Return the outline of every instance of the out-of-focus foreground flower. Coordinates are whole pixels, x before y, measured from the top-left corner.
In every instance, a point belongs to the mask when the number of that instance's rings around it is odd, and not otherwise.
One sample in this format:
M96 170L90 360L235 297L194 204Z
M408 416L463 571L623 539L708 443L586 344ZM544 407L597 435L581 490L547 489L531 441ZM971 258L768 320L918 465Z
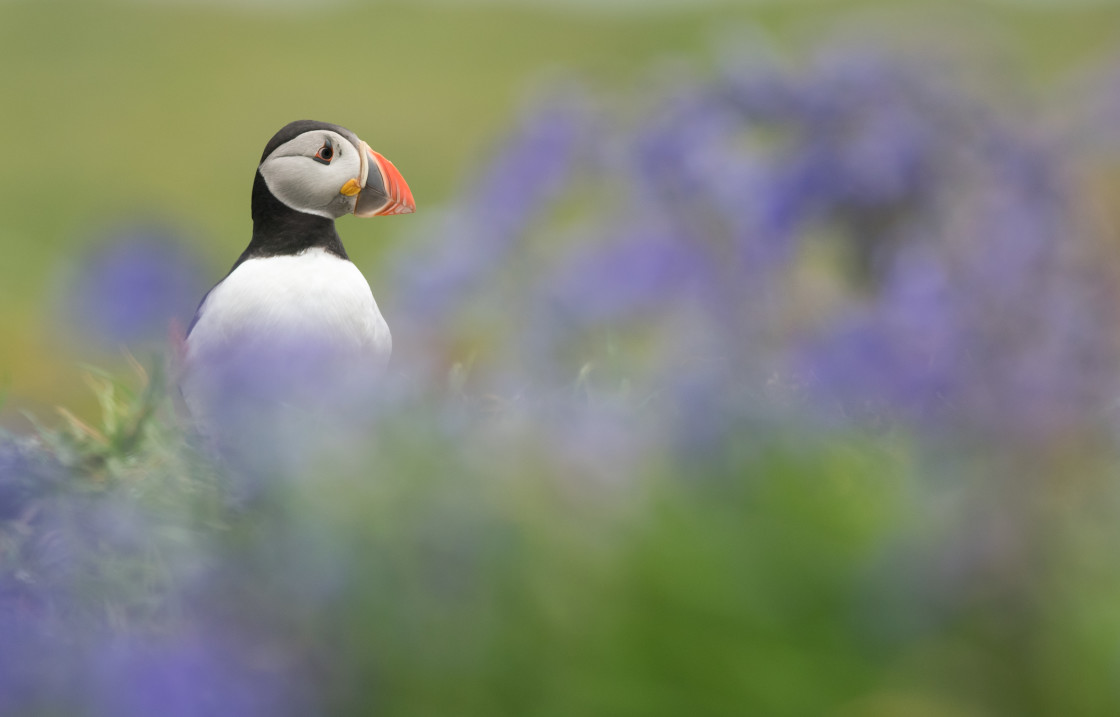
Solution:
M106 232L95 241L78 264L71 268L62 291L63 304L60 308L70 328L82 337L111 347L148 341L163 341L167 339L169 323L173 320L186 327L206 286L200 259L180 233L161 222L149 222L145 224L123 226Z

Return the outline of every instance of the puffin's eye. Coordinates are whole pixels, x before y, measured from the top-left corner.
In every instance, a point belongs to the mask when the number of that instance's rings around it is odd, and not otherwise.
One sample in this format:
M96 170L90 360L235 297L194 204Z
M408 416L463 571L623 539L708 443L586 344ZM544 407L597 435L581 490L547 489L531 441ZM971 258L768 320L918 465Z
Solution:
M328 142L321 147L313 158L317 161L323 164L330 164L334 154L331 144Z

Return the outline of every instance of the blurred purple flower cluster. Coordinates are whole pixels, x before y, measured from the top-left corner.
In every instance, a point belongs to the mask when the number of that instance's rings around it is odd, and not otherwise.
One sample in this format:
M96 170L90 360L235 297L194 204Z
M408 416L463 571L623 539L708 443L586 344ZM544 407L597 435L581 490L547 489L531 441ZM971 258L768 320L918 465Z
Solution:
M5 641L0 653L0 710L10 715L77 714L99 717L140 717L156 714L182 717L211 714L234 714L248 717L292 714L317 715L301 690L292 670L265 655L253 656L238 653L245 648L231 637L231 631L220 634L127 637L104 632L97 635L49 634L33 622L15 622L7 615L0 615L0 634Z
M287 662L293 651L246 629L245 620L223 621L223 606L231 601L231 590L260 580L242 575L247 568L262 564L278 548L297 565L287 579L301 587L309 566L323 560L297 545L253 545L253 555L223 553L199 531L199 499L210 496L204 482L187 482L167 455L148 465L116 475L77 465L64 465L41 443L0 434L0 641L0 715L77 714L98 716L231 714L248 715L315 714L299 672L305 667ZM240 498L236 484L220 495Z
M864 420L908 419L955 431L977 430L1020 437L1062 430L1101 418L1115 393L1116 338L1109 316L1114 297L1112 275L1075 201L1060 151L1021 118L1011 117L954 87L952 82L889 56L827 56L802 73L743 67L665 92L628 120L571 91L530 108L488 169L436 227L428 226L432 249L404 256L395 289L397 345L408 367L443 351L443 364L470 363L475 385L506 395L519 387L564 385L582 377L607 390L621 387L663 397L707 383L757 396L774 395L813 414Z
M84 338L111 346L148 341L166 341L172 320L184 327L188 324L208 284L199 255L179 231L162 222L124 226L107 232L93 243L87 254L74 269L62 293L64 317Z

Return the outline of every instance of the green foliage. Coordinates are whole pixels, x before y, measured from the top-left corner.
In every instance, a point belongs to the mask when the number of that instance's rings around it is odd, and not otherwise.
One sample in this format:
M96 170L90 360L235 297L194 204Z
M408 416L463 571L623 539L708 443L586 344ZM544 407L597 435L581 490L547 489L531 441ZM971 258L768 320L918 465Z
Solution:
M100 425L42 429L43 459L65 458L65 476L27 502L36 512L0 522L0 585L23 585L15 610L26 619L45 619L94 661L105 638L190 635L209 624L225 625L310 681L329 714L435 714L785 715L818 714L1106 714L1117 702L1108 687L1119 631L1116 570L1107 559L1116 531L1110 516L1118 494L1084 445L1034 470L1014 461L932 459L897 435L821 434L793 427L738 433L718 460L664 462L656 452L632 473L604 481L566 469L526 441L510 408L478 417L468 435L446 430L434 405L415 404L384 420L360 457L330 455L299 476L274 476L245 499L237 476L199 451L199 439L183 430L156 372L140 372L126 385L98 374L92 382L105 411ZM1034 485L1029 500L999 500L993 487L1006 479ZM43 562L42 540L67 543L64 571ZM1056 465L1074 469L1077 488L1047 482ZM492 429L509 439L501 458L486 447Z

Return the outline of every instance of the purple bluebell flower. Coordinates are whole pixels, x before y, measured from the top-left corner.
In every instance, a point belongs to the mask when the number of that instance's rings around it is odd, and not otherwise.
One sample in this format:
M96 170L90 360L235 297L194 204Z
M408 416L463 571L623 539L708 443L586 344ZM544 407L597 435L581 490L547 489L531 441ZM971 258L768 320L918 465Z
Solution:
M178 231L159 224L127 227L109 232L94 243L88 253L76 267L64 291L64 314L68 321L82 336L110 345L148 340L165 340L172 320L188 325L206 285L205 273L198 255Z
M52 452L38 440L32 438L10 435L0 431L0 521L16 519L26 511L34 500L56 489L68 473Z
M224 634L207 632L141 640L124 638L109 642L90 655L91 682L86 709L91 716L138 717L155 714L177 717L211 714L254 716L311 715L317 712L302 691L300 677L283 663L283 655L267 654L267 646L257 647L258 654L230 640L228 631Z
M648 310L657 310L678 299L681 291L693 290L711 276L710 260L701 251L652 226L644 230L638 226L633 228L628 236L575 251L566 266L558 268L556 282L545 290L550 294L549 302L556 312L553 320L580 324L627 321Z
M49 632L46 621L33 611L26 610L0 596L0 713L8 715L36 714L46 712L48 708L66 704L72 693L75 674L66 658L70 653L63 649L73 647Z
M426 235L437 237L438 244L430 242L398 267L399 278L410 298L409 309L431 317L453 309L482 282L490 281L493 272L505 266L532 223L567 184L576 162L591 148L589 126L581 97L567 94L528 108L511 137L493 149L492 158L475 166L463 191L463 198L424 230Z
M370 362L366 354L342 351L326 336L318 340L314 335L280 336L270 332L261 336L246 335L185 365L181 384L190 400L187 409L203 436L203 442L228 462L238 486L233 492L237 501L248 499L269 484L313 472L314 465L342 445L362 446L360 436L377 412L383 368Z

